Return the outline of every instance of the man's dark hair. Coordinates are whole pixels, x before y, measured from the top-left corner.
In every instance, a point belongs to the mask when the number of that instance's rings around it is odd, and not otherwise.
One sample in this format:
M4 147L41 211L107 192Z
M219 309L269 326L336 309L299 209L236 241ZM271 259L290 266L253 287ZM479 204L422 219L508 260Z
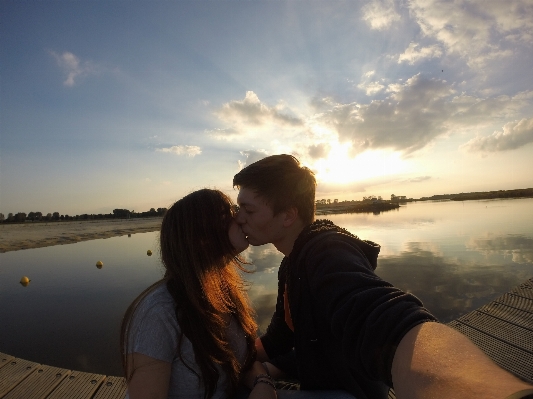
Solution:
M293 207L297 208L298 214L304 223L309 224L313 222L315 209L315 194L316 182L313 171L303 165L292 155L281 154L269 156L247 166L234 176L233 187L250 189L266 199L268 205L272 207L274 215Z

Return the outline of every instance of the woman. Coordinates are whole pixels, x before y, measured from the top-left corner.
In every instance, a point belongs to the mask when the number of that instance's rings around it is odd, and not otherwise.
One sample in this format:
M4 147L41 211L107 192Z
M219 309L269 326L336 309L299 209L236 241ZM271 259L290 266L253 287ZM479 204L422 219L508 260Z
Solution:
M234 220L231 200L220 191L204 189L192 193L179 200L166 213L161 224L160 241L161 258L165 269L164 278L147 289L130 305L124 317L121 330L121 348L129 398L226 398L236 394L242 372L256 367L254 342L257 327L239 273L243 268L238 254L248 247L248 242L240 227ZM259 376L252 387L253 396L276 397L270 379Z

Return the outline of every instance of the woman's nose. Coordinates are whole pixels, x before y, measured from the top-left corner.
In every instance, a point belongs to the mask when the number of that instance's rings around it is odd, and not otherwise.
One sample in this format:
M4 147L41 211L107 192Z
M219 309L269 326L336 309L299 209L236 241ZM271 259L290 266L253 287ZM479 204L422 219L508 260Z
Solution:
M239 208L235 214L234 218L237 223L239 224L243 224L245 223L245 219L244 214Z

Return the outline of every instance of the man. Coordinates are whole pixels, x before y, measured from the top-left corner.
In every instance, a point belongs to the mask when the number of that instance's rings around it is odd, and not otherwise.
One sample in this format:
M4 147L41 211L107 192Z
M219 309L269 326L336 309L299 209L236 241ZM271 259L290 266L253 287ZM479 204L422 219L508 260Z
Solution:
M297 376L303 389L344 389L358 398L386 398L388 387L394 387L397 398L469 398L502 399L518 391L533 388L496 365L468 339L454 330L437 322L415 296L404 293L374 274L379 246L369 241L363 241L328 221L314 221L315 181L314 174L291 155L276 155L265 158L246 167L234 176L233 185L239 188L237 220L252 245L272 244L285 255L278 274L278 297L275 312L266 333L256 341L259 361L265 361L269 372L288 371L286 359L295 359Z

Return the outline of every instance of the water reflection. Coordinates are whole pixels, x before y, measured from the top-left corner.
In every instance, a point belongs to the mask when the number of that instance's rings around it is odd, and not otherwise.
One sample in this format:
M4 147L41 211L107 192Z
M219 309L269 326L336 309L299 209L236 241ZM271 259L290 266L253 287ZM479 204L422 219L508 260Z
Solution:
M0 254L0 351L37 362L70 369L116 375L122 374L118 347L120 321L129 303L146 287L161 277L163 272L157 252L157 232L80 243ZM533 275L533 199L525 200L475 201L467 203L412 203L401 207L400 211L379 214L327 215L329 219L361 237L381 244L382 248L378 262L377 274L406 291L414 293L443 322L449 321L492 300ZM249 294L256 310L260 330L264 331L270 320L275 304L277 289L277 269L283 257L272 245L248 248L244 255L255 272L244 276L250 283ZM32 281L24 287L20 284L21 276L26 276ZM94 267L98 260L102 260L102 268ZM147 257L149 247L155 254Z
M523 235L511 235L499 236L489 235L485 237L473 238L467 243L467 247L481 252L487 255L503 255L507 257L511 257L514 263L523 264L528 264L533 263L533 238Z
M381 277L407 292L411 292L421 299L426 307L443 322L447 322L459 317L463 314L479 307L506 292L512 287L522 282L533 275L533 267L525 267L512 262L501 262L494 264L471 260L467 261L435 251L428 250L428 243L409 243L408 248L398 256L381 257L378 261L378 267L376 271Z

